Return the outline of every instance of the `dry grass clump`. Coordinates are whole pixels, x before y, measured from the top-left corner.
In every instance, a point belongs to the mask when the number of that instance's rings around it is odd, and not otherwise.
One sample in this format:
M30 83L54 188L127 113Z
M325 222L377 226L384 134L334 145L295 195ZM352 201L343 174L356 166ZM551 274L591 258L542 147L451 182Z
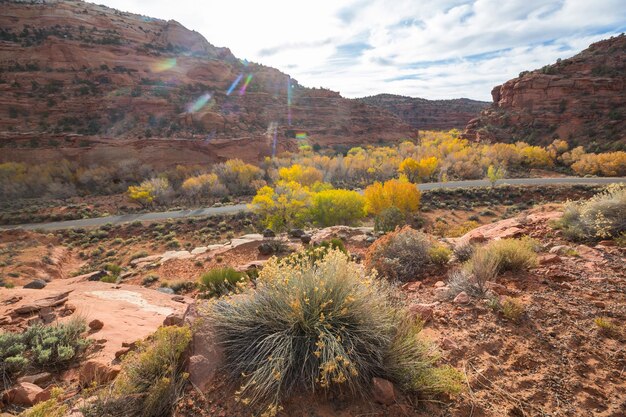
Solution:
M365 264L368 269L374 269L385 278L394 281L409 281L420 277L428 265L447 263L450 253L446 250L439 250L429 237L423 233L406 226L380 238L370 246L366 255Z
M560 228L567 238L577 241L593 241L603 239L618 238L626 232L626 187L622 184L615 184L607 187L604 191L585 201L568 204L561 219L556 223L556 227Z
M510 297L506 297L501 300L496 298L488 300L487 305L491 308L496 312L502 313L503 317L508 320L517 323L519 322L525 313L525 305L518 299Z
M526 237L519 239L503 239L490 242L483 248L484 252L479 255L475 254L470 260L471 270L488 270L490 265L484 266L479 265L480 262L497 263L497 272L502 273L508 271L516 272L529 269L537 264L536 248L537 244L533 239ZM488 259L493 258L493 260Z
M186 377L182 370L182 355L192 338L191 330L187 327L178 327L170 326L160 328L147 340L140 344L137 351L126 355L122 363L122 371L110 387L103 388L98 394L98 400L81 410L86 417L164 417L169 416L182 390Z
M275 415L280 409L280 401L296 390L313 391L336 391L355 394L367 393L374 376L390 379L404 389L425 392L459 391L463 380L456 370L436 367L437 356L429 345L419 337L421 325L412 321L393 295L391 285L373 275L365 275L361 267L339 250L331 250L321 259L299 258L295 260L272 258L259 274L256 289L235 298L223 298L214 302L210 315L215 325L216 337L224 349L226 370L242 383L236 397L241 403L265 407L265 415Z

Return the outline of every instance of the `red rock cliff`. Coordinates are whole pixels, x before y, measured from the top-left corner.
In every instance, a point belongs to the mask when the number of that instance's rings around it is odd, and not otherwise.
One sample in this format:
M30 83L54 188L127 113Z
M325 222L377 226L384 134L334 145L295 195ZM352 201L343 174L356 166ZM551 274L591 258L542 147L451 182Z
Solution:
M465 137L478 140L493 140L511 142L522 140L535 144L546 144L557 138L567 140L571 146L582 145L591 150L626 150L626 36L622 35L595 43L574 57L562 60L534 71L521 73L519 77L508 81L492 90L493 104L467 125Z

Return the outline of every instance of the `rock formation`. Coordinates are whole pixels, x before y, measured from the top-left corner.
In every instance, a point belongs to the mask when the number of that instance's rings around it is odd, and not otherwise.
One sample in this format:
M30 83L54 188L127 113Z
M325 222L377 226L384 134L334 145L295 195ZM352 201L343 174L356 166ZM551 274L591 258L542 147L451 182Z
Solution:
M469 139L513 142L522 140L534 144L547 144L556 138L568 141L572 147L582 145L589 150L626 150L626 36L622 35L591 44L588 48L571 58L561 60L537 70L522 73L518 77L492 89L493 104L467 125L465 136Z
M413 128L385 110L341 97L339 93L323 89L305 88L286 74L272 68L238 59L228 49L212 46L199 33L187 29L178 23L118 11L104 6L78 1L30 2L3 2L0 20L0 146L4 147L2 160L45 161L63 157L90 161L84 154L98 147L99 158L111 158L117 154L142 153L149 148L161 148L159 155L163 156L172 145L167 165L186 162L197 163L197 155L204 161L236 156L253 161L270 153L275 133L281 148L295 148L295 137L308 137L310 143L325 145L390 141L404 139L414 134ZM175 145L171 139L184 139ZM143 161L146 155L137 155Z
M405 122L417 129L438 130L463 129L472 118L473 118L490 103L463 98L450 100L430 100L390 94L381 94L373 96L361 98L358 101L387 110L401 118Z

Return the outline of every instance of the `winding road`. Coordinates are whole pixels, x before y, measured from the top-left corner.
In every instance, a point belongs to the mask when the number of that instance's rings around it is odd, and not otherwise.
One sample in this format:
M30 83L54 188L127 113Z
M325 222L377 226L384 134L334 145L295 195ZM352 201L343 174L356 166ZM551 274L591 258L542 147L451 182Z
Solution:
M54 230L83 227L98 227L109 223L114 224L120 224L138 221L143 222L194 217L201 217L236 213L248 210L246 203L226 206L173 211L119 215L95 218L63 221L55 222L0 226L0 231L5 230L17 229L32 230L36 229L47 230ZM495 185L564 185L585 184L590 185L620 183L626 183L626 177L585 178L575 177L563 177L559 178L522 178L498 180ZM478 187L487 187L491 185L488 180L471 180L469 181L458 181L438 183L429 183L419 184L418 188L422 191L444 188L446 189Z

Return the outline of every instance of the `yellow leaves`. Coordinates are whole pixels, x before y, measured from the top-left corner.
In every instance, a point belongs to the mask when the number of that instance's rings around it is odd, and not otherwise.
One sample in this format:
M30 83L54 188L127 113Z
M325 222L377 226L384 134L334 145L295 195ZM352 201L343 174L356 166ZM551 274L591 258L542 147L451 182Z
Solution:
M134 201L138 202L144 206L153 202L154 198L153 192L153 188L149 186L145 185L140 185L138 186L129 186L127 192L130 199Z
M288 182L296 182L304 186L311 186L317 182L322 182L323 178L323 173L314 167L310 166L303 167L303 165L295 164L290 167L284 167L279 169L279 176L281 180Z
M312 198L312 202L310 212L311 219L318 225L323 226L330 226L338 224L347 225L351 225L365 217L365 201L364 197L354 191L344 190L336 190L324 190L314 194Z
M626 152L620 151L616 152L599 154L586 154L580 155L578 160L571 165L572 169L579 175L585 175L589 174L593 175L614 176L621 176L626 175Z
M432 155L431 157L423 158L418 161L410 157L403 160L399 165L398 172L405 175L408 178L409 182L415 183L429 179L434 173L439 164L438 158Z
M405 214L416 212L419 208L420 196L420 192L414 184L401 182L397 180L389 180L383 184L377 182L366 188L364 192L366 203L365 208L368 213L378 215L385 209L394 206L401 210Z

